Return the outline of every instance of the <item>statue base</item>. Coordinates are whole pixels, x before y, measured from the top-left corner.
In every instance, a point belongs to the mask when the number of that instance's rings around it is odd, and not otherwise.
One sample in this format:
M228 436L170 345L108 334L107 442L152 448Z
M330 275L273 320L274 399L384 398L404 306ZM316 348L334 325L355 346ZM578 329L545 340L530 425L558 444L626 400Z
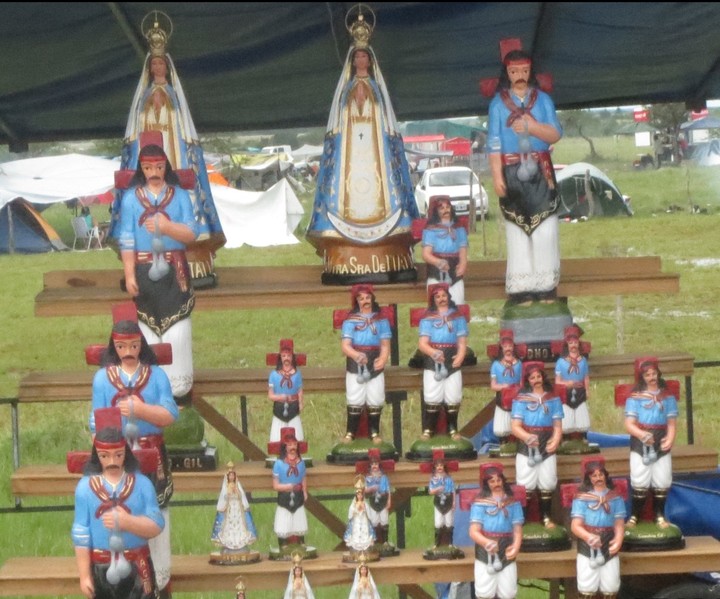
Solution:
M164 429L163 434L165 442L172 464L172 470L177 471L208 471L217 469L217 453L215 447L211 447L203 440L204 432L204 422L198 412L190 404L179 406L179 418L171 425Z
M518 445L517 441L509 441L501 444L497 449L491 449L488 454L492 457L516 457Z
M377 546L372 546L366 550L357 550L351 549L348 551L343 553L342 558L343 563L375 562L380 560L380 553L374 549Z
M431 462L433 458L433 451L442 449L446 460L452 460L467 461L477 459L477 451L469 440L463 437L459 440L455 440L450 436L446 434L438 434L428 439L420 439L414 442L406 456L409 461L416 462Z
M527 353L526 360L535 360L548 362L557 360L558 356L551 351L551 340L563 340L565 328L573 324L573 318L567 304L567 298L559 298L547 303L543 301L536 301L526 304L519 304L509 301L504 304L500 328L513 330L516 343L523 343L527 345Z
M213 288L217 286L218 280L214 265L214 257L217 250L225 244L226 240L224 234L214 234L211 237L203 240L197 241L188 246L186 250L186 257L190 270L193 288L197 290Z
M210 554L209 563L214 565L231 566L247 564L259 562L261 559L260 552L245 549L235 551L229 550L225 550L221 552L213 552Z
M171 461L171 471L176 472L207 471L213 471L217 469L217 448L212 446L208 446L199 448L185 449L173 447L167 450Z
M521 547L521 552L550 552L567 550L571 547L571 543L566 528L556 524L554 528L547 528L542 524L538 522L530 522L523 525L523 535Z
M349 285L361 283L386 284L390 283L413 282L417 281L417 272L414 265L411 236L402 234L386 238L379 243L370 245L354 244L348 240L323 240L319 253L323 256L325 268L320 281L326 285Z
M424 551L423 555L423 559L434 561L437 560L449 560L462 559L465 557L465 553L459 548L452 545L441 545L439 546L435 546Z
M385 442L377 444L368 438L357 438L348 443L341 442L334 446L330 453L326 457L327 462L331 464L342 465L354 464L359 461L368 461L368 450L372 448L380 450L380 459L385 460L390 459L398 462L400 456L396 449L391 443Z
M590 443L584 438L580 439L568 439L562 441L557 451L557 455L582 455L598 453L600 452L600 448L598 444L594 443Z
M671 524L666 528L662 528L654 522L641 521L631 528L626 528L623 543L622 550L631 552L654 551L664 551L682 549L685 547L685 541L681 531L676 525Z
M269 555L269 559L273 561L293 561L293 554L298 553L301 559L314 559L318 557L316 548L311 546L296 543L292 543L279 548L270 548Z
M397 556L401 553L394 545L388 542L382 543L377 543L372 546L369 551L375 553L379 554L380 558L384 558Z

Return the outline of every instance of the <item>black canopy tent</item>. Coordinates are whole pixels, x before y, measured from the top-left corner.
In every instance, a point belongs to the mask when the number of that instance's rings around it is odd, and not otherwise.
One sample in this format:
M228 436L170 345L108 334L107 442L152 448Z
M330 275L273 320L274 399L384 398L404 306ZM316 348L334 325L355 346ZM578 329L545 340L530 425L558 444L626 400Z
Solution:
M146 48L138 27L144 15L155 8L170 14L175 27L170 47L199 131L236 131L324 124L348 43L344 16L353 3L129 3L29 3L0 3L0 142L17 148L29 141L121 137ZM478 79L495 76L499 70L499 39L519 36L542 70L554 75L553 97L560 108L684 101L696 104L707 98L720 97L720 3L470 3L380 2L372 4L378 23L372 42L382 67L400 120L486 114L488 100L479 95Z

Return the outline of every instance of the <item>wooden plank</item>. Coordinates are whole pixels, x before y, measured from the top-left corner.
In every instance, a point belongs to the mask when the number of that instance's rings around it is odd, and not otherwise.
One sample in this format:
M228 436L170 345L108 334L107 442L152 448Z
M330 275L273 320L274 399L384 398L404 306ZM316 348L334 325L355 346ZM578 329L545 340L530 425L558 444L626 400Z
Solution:
M216 272L221 285L241 285L271 283L277 282L278 270L282 271L283 280L289 282L319 282L322 272L322 265L295 265L290 267L269 267L255 266L233 267L217 267ZM660 256L644 256L642 257L596 258L570 258L562 260L562 273L572 276L590 273L594 275L611 275L657 273L661 272L662 265ZM76 270L61 270L44 272L42 285L46 288L119 287L122 271L119 266L117 269ZM467 273L472 278L496 278L505 276L505 261L472 261L468 264ZM418 279L426 279L426 265L417 263Z
M21 379L18 393L19 401L24 402L88 401L91 397L93 371L88 370L72 372L33 372ZM197 369L194 374L194 391L201 396L230 395L267 395L268 368L244 368L240 369ZM634 359L641 354L623 354L625 355L590 356L591 379L596 380L633 380ZM302 372L305 393L340 393L345 391L345 370L341 367L303 367ZM404 366L390 366L386 368L386 391L419 391L422 387L422 371ZM661 352L655 354L659 359L665 376L690 376L694 373L693 358L690 354L673 352ZM468 388L483 387L489 388L490 380L489 376L490 362L481 361L475 366L463 368L463 385ZM548 364L545 369L552 378L554 374L554 365Z
M68 473L63 464L22 466L11 475L11 488L14 496L68 496L73 494L80 476ZM698 472L714 470L718 467L718 449L691 445L681 445L672 449L674 473ZM351 490L354 478L354 467L317 463L307 471L309 489L313 492L323 489L347 491ZM216 472L182 472L174 474L175 489L177 493L210 493L217 494L221 473ZM262 461L237 463L236 469L246 491L272 491L272 472ZM511 481L515 478L515 458L490 458L484 455L473 461L461 462L459 470L452 475L457 484L477 484L480 464L490 461L500 461L504 466L506 474ZM427 476L419 471L418 464L402 460L397 462L395 470L390 476L391 483L397 489L407 488L412 489L424 488L427 484ZM605 448L602 453L606 460L607 469L615 476L627 476L629 472L629 451L627 447ZM582 456L558 456L558 476L561 481L577 480Z
M201 310L255 309L259 306L270 308L337 306L346 305L347 287L324 286L320 283L321 265L284 267L237 267L217 268L220 284L216 288L198 291L196 307ZM641 293L677 293L679 289L679 273L662 273L660 257L608 258L567 259L562 261L562 275L558 292L563 296L594 295L619 295ZM44 289L36 296L35 313L39 316L71 316L93 314L108 314L111 304L128 299L119 286L120 269L92 271L57 271L44 274ZM465 278L466 300L473 301L504 298L505 261L470 262ZM385 285L377 292L381 303L425 303L425 265L418 265L419 282Z
M266 559L258 563L240 566L217 567L209 564L207 555L177 555L172 558L173 590L177 592L233 592L236 576L242 575L249 591L283 589L286 585L289 566L287 562L273 562ZM45 596L78 594L78 582L75 557L16 557L8 559L0 568L0 596ZM465 547L465 559L450 561L430 561L422 559L422 549L403 550L398 557L383 560L370 565L376 584L414 585L450 581L472 581L474 568L473 548ZM711 571L717 567L717 557L720 552L720 542L710 537L689 537L684 550L653 552L621 553L621 574L626 575L652 575L660 573L680 573L696 571ZM548 553L521 553L518 557L518 577L525 579L544 579L575 578L576 552L571 550ZM340 552L322 553L318 559L304 561L303 566L313 588L342 585L346 590L352 583L356 566L342 563Z

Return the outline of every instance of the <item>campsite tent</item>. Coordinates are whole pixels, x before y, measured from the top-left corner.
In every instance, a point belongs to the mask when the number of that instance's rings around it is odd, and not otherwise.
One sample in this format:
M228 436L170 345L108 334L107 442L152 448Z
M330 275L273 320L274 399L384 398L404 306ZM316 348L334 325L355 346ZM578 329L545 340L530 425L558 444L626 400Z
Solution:
M78 197L91 196L102 194L114 186L114 172L119 169L119 161L78 154L62 155L23 159L0 164L0 207L19 196L35 204L50 204Z
M558 213L559 218L589 218L593 216L607 216L626 215L631 216L633 212L616 186L602 170L590 164L581 162L569 165L556 173L556 178L561 201ZM586 176L588 180L588 184L593 197L589 201L586 186Z
M713 166L720 165L720 139L712 139L706 142L694 145L690 159L696 164L702 166Z
M68 250L67 246L63 243L55 230L26 200L19 198L5 204L0 211L0 253L22 253L26 254L47 252L55 250Z
M238 248L245 244L255 247L262 247L300 243L293 233L297 227L304 213L303 208L286 179L283 178L266 192L254 192L238 190L230 187L211 185L216 208L227 240L224 248Z

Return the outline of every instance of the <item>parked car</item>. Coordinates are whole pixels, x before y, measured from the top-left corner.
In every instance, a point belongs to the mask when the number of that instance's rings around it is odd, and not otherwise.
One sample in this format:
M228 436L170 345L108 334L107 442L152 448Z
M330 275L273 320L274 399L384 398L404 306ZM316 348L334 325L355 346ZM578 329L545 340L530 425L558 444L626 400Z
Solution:
M476 215L487 214L488 208L488 196L478 177L468 167L456 166L449 167L439 167L427 169L415 189L415 196L418 209L421 215L426 215L430 197L440 195L450 196L452 204L457 215L468 215L470 203L470 183L472 175L472 192L475 199Z

